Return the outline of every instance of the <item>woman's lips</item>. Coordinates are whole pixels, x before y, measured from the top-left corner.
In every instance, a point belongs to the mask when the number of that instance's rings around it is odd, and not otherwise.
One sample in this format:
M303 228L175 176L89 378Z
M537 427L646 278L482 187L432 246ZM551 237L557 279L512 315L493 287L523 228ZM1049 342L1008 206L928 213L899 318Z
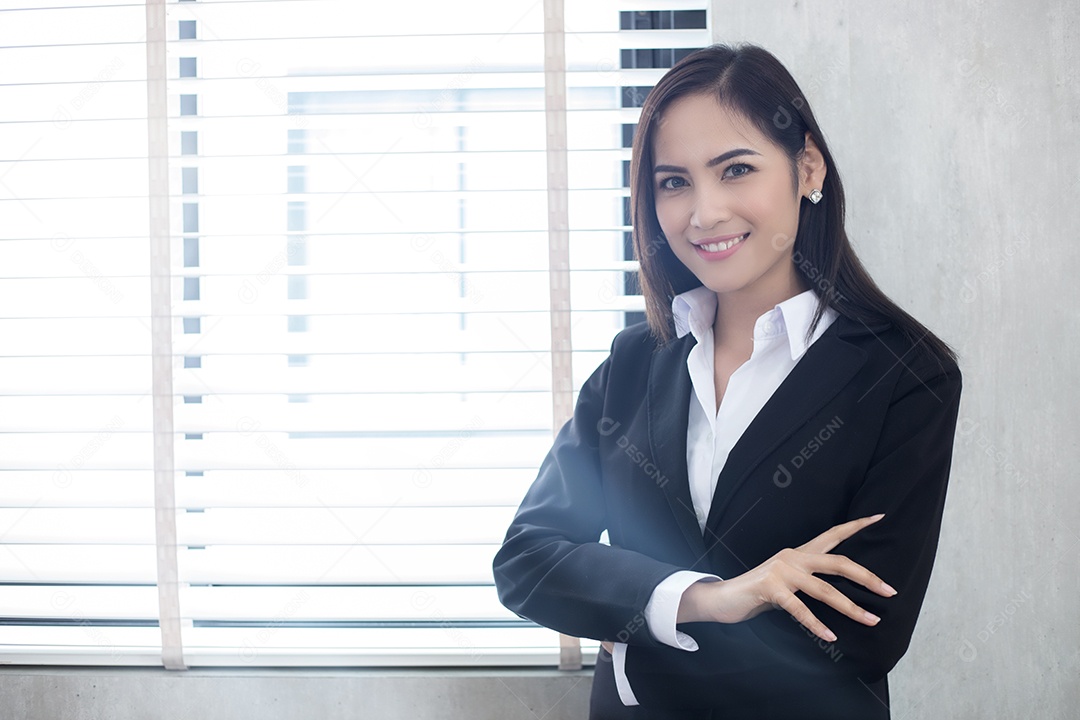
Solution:
M736 236L732 239L724 240L714 240L695 245L695 249L699 256L708 260L717 260L726 258L732 255L744 244L745 240L750 236L749 232L740 236Z

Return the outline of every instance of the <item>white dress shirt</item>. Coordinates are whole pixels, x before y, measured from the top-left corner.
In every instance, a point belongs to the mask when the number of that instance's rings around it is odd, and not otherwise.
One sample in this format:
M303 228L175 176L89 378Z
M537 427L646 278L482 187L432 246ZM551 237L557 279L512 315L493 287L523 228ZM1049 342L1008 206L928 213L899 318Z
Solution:
M836 319L837 313L830 308L826 309L809 344L804 340L819 299L814 290L808 290L778 304L755 320L752 356L731 374L719 408L716 407L713 327L717 305L717 294L705 287L698 287L676 296L671 304L678 338L691 331L697 341L686 360L696 402L690 402L687 429L687 464L690 493L702 534L719 477L733 447L749 425L807 350ZM698 650L697 642L686 633L676 630L677 611L684 591L697 580L720 581L716 575L691 571L679 571L666 578L655 588L645 609L646 625L656 641L690 652ZM612 656L617 689L624 705L639 705L625 674L626 643L614 643Z

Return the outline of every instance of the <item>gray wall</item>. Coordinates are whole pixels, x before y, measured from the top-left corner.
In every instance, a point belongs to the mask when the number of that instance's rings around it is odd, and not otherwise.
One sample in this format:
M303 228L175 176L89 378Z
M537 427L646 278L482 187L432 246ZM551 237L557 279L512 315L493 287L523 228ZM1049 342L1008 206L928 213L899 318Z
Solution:
M1080 5L1066 0L939 2L827 1L823 2L714 2L712 29L716 42L754 42L768 48L792 71L811 103L847 188L849 231L860 255L886 293L959 351L965 386L942 539L930 588L911 647L890 677L896 718L1075 718L1080 700L1080 508L1076 478L1078 419L1070 413L1080 397L1076 372L1080 225Z

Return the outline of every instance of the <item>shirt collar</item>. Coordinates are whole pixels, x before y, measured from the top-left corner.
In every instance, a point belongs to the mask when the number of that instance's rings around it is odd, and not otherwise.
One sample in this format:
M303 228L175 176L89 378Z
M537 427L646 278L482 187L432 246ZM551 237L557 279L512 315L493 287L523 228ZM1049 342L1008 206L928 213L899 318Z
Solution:
M793 362L798 361L808 348L828 327L838 314L831 308L827 308L809 343L804 340L820 298L813 290L809 289L778 304L763 314L755 321L754 342L786 334ZM681 338L690 331L699 343L705 334L711 331L717 307L716 293L702 285L674 296L672 303L673 315L677 336Z

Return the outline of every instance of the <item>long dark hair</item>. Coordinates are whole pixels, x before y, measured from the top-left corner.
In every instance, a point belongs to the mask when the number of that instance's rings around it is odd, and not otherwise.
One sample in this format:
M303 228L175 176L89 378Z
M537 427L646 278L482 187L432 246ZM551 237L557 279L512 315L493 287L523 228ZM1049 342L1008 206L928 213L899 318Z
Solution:
M653 136L662 113L675 99L694 94L711 94L722 106L739 113L790 157L794 177L797 159L805 147L805 136L808 131L827 164L822 201L815 205L803 197L793 255L794 266L821 298L807 336L811 337L827 306L846 317L871 325L885 320L893 323L914 346L920 345L943 366L956 363L956 354L950 347L893 302L875 284L851 246L844 227L845 199L839 172L805 96L789 72L775 56L759 46L744 44L734 47L717 44L692 53L670 68L645 99L634 140L631 168L631 199L634 251L641 268L639 277L645 299L647 321L660 346L675 336L671 302L675 295L703 284L674 254L661 233L655 210Z

